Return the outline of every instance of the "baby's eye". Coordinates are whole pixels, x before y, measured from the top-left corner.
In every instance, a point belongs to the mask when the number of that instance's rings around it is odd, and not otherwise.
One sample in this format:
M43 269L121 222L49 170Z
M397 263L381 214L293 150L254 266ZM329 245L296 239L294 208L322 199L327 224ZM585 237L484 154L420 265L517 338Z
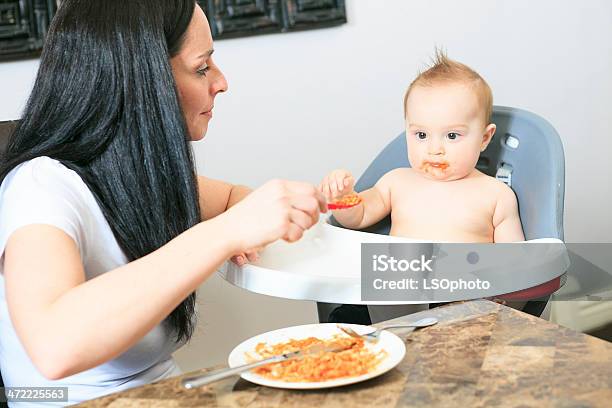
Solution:
M417 138L417 139L421 140L425 140L427 137L427 136L425 132L416 132L415 135Z
M447 134L447 138L450 140L457 140L455 139L459 138L460 134L453 132L451 132Z

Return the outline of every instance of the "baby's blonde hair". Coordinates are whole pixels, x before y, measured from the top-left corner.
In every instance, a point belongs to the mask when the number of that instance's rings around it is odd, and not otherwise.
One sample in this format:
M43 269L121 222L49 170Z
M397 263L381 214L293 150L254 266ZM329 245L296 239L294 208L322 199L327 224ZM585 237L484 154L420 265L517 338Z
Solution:
M431 86L442 83L448 83L457 82L467 84L472 86L480 103L484 109L486 124L490 124L493 107L493 98L491 89L485 80L475 71L466 65L448 58L444 51L436 49L435 56L432 64L426 71L420 72L408 88L404 97L404 117L406 117L406 108L409 95L413 88L417 86Z

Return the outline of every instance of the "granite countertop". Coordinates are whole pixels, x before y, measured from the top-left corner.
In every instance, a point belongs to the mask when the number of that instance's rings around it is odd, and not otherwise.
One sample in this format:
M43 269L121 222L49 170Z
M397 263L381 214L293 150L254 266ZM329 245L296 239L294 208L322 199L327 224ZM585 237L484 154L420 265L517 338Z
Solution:
M256 385L236 377L228 379L194 390L186 390L181 387L179 377L135 388L84 403L83 407L186 407L199 406L222 407L375 407L450 406L475 407L484 406L507 407L545 406L570 407L612 406L612 344L486 300L452 304L396 319L389 322L414 321L422 317L433 316L441 320L437 325L413 332L406 337L407 352L403 362L396 368L377 378L357 384L324 390L294 391L269 388Z

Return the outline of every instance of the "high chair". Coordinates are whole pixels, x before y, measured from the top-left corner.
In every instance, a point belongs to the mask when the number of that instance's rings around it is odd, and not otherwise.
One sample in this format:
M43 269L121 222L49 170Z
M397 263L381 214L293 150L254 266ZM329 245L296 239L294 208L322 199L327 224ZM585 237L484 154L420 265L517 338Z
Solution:
M517 196L521 221L526 240L541 238L555 238L563 240L564 175L564 151L559 135L553 127L542 117L521 109L494 105L492 121L497 125L497 131L487 149L481 154L477 164L477 169L504 182L511 187ZM393 169L401 167L410 167L407 156L407 144L404 132L391 141L375 158L356 183L355 190L359 192L372 187L384 174ZM349 323L371 324L366 306L318 303L319 318L322 322L339 320ZM561 286L561 278L557 279L519 293L529 300L523 308L524 312L537 316L541 315L551 294ZM363 231L381 234L388 234L390 229L390 216Z

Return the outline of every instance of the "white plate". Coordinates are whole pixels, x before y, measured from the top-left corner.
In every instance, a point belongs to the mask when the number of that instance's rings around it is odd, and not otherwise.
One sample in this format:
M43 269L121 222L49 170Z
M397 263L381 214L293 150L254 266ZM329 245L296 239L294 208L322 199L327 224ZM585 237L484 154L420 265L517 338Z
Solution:
M253 383L270 387L292 389L311 389L335 387L364 381L378 376L390 370L399 364L403 359L406 351L404 342L396 335L388 331L382 331L378 343L366 343L366 347L375 353L382 350L386 351L387 355L372 372L359 376L335 379L322 382L291 382L272 380L258 375L250 371L240 374L242 378ZM313 336L322 339L327 339L336 334L342 333L335 323L326 323L295 326L276 330L261 334L244 341L234 348L228 358L228 363L231 368L247 363L246 354L256 355L255 350L256 345L261 342L275 344L288 341L294 339L298 340ZM359 333L372 332L372 326L345 324Z

